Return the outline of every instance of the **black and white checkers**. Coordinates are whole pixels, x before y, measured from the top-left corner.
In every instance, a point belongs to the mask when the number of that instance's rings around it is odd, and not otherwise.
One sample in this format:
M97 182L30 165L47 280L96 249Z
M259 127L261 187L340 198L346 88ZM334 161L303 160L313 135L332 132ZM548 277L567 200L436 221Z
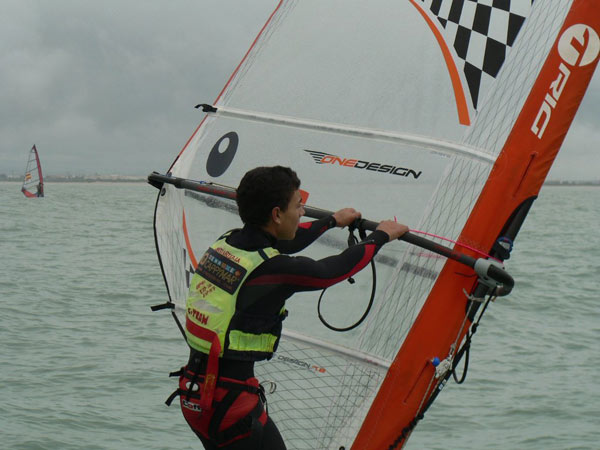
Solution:
M449 47L453 48L461 62L457 61L459 68L461 64L469 89L473 106L476 110L481 94L486 90L486 86L493 82L504 62L508 48L512 47L523 24L528 16L532 6L533 0L420 0L437 19L443 28L444 37Z

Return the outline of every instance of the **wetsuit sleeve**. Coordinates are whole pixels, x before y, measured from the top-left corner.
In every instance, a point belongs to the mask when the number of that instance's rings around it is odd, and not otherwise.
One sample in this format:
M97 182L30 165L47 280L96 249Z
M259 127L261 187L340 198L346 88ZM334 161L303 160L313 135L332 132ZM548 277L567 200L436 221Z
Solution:
M246 283L246 287L271 286L280 291L286 297L290 296L293 292L317 290L331 286L348 278L364 268L371 260L383 245L390 239L386 232L379 230L373 232L358 244L348 248L339 254L319 260L315 260L305 257L293 257L285 255L279 255L263 263L250 277Z
M278 241L275 247L280 253L287 254L291 254L299 252L311 244L327 230L336 226L336 220L332 215L325 218L313 221L301 223L298 228L295 238L292 240L282 240Z

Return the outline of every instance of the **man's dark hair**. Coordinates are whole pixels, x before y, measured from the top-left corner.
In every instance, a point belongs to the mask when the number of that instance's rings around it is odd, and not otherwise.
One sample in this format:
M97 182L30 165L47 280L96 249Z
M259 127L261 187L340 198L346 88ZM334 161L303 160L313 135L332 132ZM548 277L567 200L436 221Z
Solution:
M291 168L280 166L258 167L247 172L242 179L237 189L237 203L240 217L244 223L259 226L265 226L268 222L273 208L278 206L282 211L286 210L294 192L300 187L300 181L296 173Z

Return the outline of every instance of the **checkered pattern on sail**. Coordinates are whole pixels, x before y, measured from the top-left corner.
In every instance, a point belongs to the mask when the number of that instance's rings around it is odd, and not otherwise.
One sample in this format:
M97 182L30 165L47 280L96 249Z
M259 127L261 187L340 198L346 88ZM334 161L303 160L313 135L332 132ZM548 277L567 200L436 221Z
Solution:
M445 38L449 45L454 48L456 54L463 62L463 71L470 91L473 107L477 109L482 94L485 90L485 86L493 81L497 75L504 62L508 48L512 47L519 32L528 15L534 0L421 0L443 27Z

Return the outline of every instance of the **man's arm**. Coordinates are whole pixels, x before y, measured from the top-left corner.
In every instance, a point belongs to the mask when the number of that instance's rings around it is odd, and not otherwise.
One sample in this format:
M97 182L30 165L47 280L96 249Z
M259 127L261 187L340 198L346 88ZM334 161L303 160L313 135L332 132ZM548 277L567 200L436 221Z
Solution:
M358 244L350 247L339 254L317 260L305 257L293 257L285 255L281 255L264 262L260 267L255 270L246 283L246 288L271 286L278 291L286 291L285 297L291 296L293 292L317 290L331 286L350 277L365 267L385 243L389 241L389 236L385 231L379 230L373 232L364 240Z
M332 215L325 218L308 222L300 223L293 240L279 240L275 246L275 247L280 253L287 254L291 254L299 252L311 244L327 230L336 226L336 222Z
M408 230L406 226L390 221L380 222L377 230L372 233L364 240L358 244L348 248L339 254L319 260L315 260L304 257L294 257L282 254L274 257L264 262L255 270L251 274L242 287L238 299L238 306L242 309L250 308L260 304L267 310L274 307L276 313L280 310L285 301L296 292L319 290L333 285L346 279L359 271L367 265L382 246L391 239L396 239Z
M357 219L361 217L359 212L351 208L345 208L340 210L328 217L310 222L300 223L294 240L281 240L276 244L275 248L284 254L291 254L299 252L311 244L326 231L337 226L342 228L349 225Z

